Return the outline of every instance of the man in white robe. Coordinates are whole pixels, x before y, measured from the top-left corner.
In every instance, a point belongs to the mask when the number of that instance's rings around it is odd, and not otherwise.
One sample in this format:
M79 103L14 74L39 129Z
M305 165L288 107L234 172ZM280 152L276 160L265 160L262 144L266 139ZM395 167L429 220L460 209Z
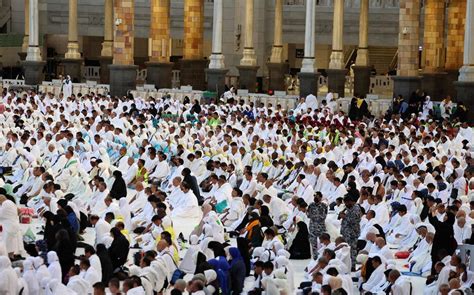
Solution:
M382 262L381 258L378 256L374 256L371 260L372 265L374 269L369 278L366 282L362 284L362 289L365 291L375 294L380 291L382 291L381 287L383 286L386 280L384 272L385 270L385 266Z
M374 203L371 207L371 209L375 211L375 223L379 224L382 227L386 226L386 225L389 221L389 214L388 210L387 205L386 203L382 201L383 197L384 196L376 195L373 197Z
M89 259L91 265L97 272L99 275L101 281L102 279L102 267L101 262L99 257L96 253L94 248L91 246L85 248L84 253L86 258Z
M290 214L290 212L287 205L284 201L277 197L273 197L267 194L266 193L263 197L263 201L269 208L269 210L275 224L277 225L281 225L286 219Z
M137 212L143 210L143 209L147 202L148 197L147 190L150 188L145 189L143 184L141 182L137 182L135 186L135 195L131 194L127 194L127 199L129 202L129 204L131 212L135 214Z
M418 273L425 277L430 273L432 264L432 259L431 255L432 243L434 235L433 233L427 233L425 238L421 240L417 247L413 250L408 259L409 265L409 269L411 272Z
M69 277L69 281L68 282L67 287L78 294L86 294L92 291L92 287L89 282L80 276L80 270L79 266L72 266L68 273Z
M1 235L2 239L5 243L8 254L12 259L15 254L20 254L23 250L23 242L22 231L20 226L18 213L18 209L15 203L8 199L4 195L0 195L0 223L2 226L2 231Z
M466 239L470 239L471 238L472 228L470 224L466 224L466 218L462 216L458 217L453 227L454 232L454 236L456 240L458 245L463 244Z
M70 76L68 74L65 79L62 82L62 89L64 98L68 98L71 97L72 93L73 84Z
M85 258L82 258L80 262L81 274L80 274L82 278L88 282L90 286L92 286L96 283L101 281L100 275L95 268L91 266L89 259Z
M90 218L90 222L95 228L96 235L95 240L95 245L100 244L107 244L108 242L107 240L111 238L110 233L112 226L107 222L103 219L101 219L96 215L92 215Z
M376 255L382 258L384 262L385 261L388 261L394 258L392 252L389 247L386 243L385 239L381 237L379 237L375 239L375 244L372 248L369 254Z
M307 108L311 108L314 112L317 108L318 110L318 102L316 96L312 95L314 94L308 94L310 95L306 96L305 103Z
M181 193L178 194L176 204L175 202L175 207L172 208L171 217L196 217L200 215L200 212L197 199L187 183L183 182L181 185Z
M401 276L400 272L397 270L392 270L389 274L389 279L388 279L392 285L391 290L393 295L401 295L410 294L411 287L410 283L406 278Z
M410 216L407 212L407 209L405 205L400 205L398 209L398 214L400 217L388 233L387 236L387 242L394 245L398 245L404 238L408 236L413 229L413 225L410 221Z
M159 161L157 164L153 173L149 175L149 179L154 179L158 181L162 181L166 179L170 172L170 168L168 163L166 159L166 155L162 154L164 153L159 153L158 156Z
M242 196L243 195L247 194L251 196L255 193L257 185L257 183L253 177L252 173L250 172L245 172L244 174L244 178L239 188L242 192Z
M240 189L236 188L232 191L232 199L229 208L225 211L221 217L221 219L224 224L224 225L228 226L230 225L236 221L244 214L245 210L245 205L242 199L242 192Z

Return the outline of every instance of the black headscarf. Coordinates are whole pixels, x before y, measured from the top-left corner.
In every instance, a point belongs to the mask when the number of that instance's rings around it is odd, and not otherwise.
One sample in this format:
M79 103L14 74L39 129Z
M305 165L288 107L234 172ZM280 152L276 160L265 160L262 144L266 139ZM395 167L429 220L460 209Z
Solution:
M452 255L457 247L457 243L454 237L454 232L453 227L455 220L455 215L451 212L446 212L446 219L442 222L435 216L429 215L429 222L435 227L436 231L433 240L433 244L431 254L434 263L437 261L438 253L441 249L445 249L448 255Z
M112 243L108 250L109 254L114 270L119 267L123 266L126 262L128 257L129 249L130 244L129 243L125 236L121 233L119 229L114 226L110 231L114 239Z
M250 257L250 253L248 241L245 238L239 237L237 239L237 246L240 252L246 267L246 276L249 276L250 274L251 268Z
M226 252L225 254L224 246L220 243L216 241L210 241L208 244L208 248L212 250L213 250L214 255L216 258L220 256L225 257L226 257Z
M207 262L207 258L206 255L199 251L197 254L195 275L199 273L204 274L205 269L206 270L213 269L213 267Z
M118 200L123 197L127 197L127 187L125 182L120 171L117 170L113 172L113 176L115 177L112 187L110 191L110 197L114 199Z
M107 250L104 244L98 244L97 246L96 253L101 263L102 269L102 283L106 284L107 285L113 273L112 261L111 260Z
M301 221L297 223L298 231L295 237L289 250L290 254L290 259L307 259L311 258L311 247L309 241L309 233L308 228L305 222Z

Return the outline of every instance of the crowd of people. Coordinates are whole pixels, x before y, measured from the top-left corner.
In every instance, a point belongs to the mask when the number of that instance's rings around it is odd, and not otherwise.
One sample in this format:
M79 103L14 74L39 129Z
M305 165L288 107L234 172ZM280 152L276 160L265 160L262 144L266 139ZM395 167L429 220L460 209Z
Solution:
M0 245L0 294L191 294L358 294L410 294L413 287L409 276L426 278L425 294L462 294L472 286L474 275L457 251L458 245L471 242L474 216L474 132L468 120L460 120L454 111L445 117L447 102L440 118L433 111L433 104L427 95L411 108L397 98L387 115L373 116L363 98L353 98L348 115L338 108L337 100L330 94L322 101L311 95L300 100L295 108L286 110L279 105L245 102L231 95L224 101L203 105L187 98L182 102L169 98L113 97L91 93L56 97L50 93L4 91L0 103L0 220L2 241ZM177 231L178 223L188 223L190 234ZM295 269L295 260L304 260L308 265L302 269ZM303 274L304 280L295 279L298 272Z

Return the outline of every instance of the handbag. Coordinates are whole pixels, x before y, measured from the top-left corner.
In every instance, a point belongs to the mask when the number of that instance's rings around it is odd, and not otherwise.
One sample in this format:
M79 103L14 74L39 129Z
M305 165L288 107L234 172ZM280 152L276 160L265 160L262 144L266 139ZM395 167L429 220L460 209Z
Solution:
M227 200L224 200L220 202L215 205L215 209L217 213L222 213L227 207Z
M20 211L19 215L20 223L23 224L30 224L32 220L32 218L34 214L34 209L32 208L20 208L19 211Z
M394 256L398 259L405 259L409 257L410 253L409 251L399 251L394 254Z
M171 277L170 284L173 285L175 284L177 280L184 278L184 277L186 274L184 271L180 270L178 266L174 260L171 254L169 253L165 253L170 256L172 260L176 267L176 268Z
M185 274L185 272L181 271L178 267L173 273L170 281L171 285L173 285L175 284L177 280L184 278Z

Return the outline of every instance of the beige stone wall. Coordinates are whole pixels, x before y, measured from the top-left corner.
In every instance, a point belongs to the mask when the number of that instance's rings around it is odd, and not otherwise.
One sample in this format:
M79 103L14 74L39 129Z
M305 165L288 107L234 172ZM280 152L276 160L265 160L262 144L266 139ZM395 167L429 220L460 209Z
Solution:
M113 59L113 64L124 65L133 65L134 63L134 0L114 0L114 18L117 22L120 18L121 22L120 24L115 24L114 36Z
M419 51L420 17L420 0L400 0L399 30L400 28L399 39L398 70L397 73L400 76L418 76L418 72L419 60L418 55Z
M448 10L448 23L447 42L446 61L445 68L451 70L458 70L463 64L464 41L465 31L466 7L466 0L451 0Z
M159 62L165 62L169 61L170 35L170 0L152 0L151 3L150 35L151 41L150 45L151 47L150 54L151 52L150 61Z
M445 5L444 1L434 0L425 0L425 7L424 36L423 42L424 50L424 59L425 72L435 72L444 67L443 56L444 58L444 37L445 15Z
M184 0L184 59L203 59L203 44L204 10L204 0Z

